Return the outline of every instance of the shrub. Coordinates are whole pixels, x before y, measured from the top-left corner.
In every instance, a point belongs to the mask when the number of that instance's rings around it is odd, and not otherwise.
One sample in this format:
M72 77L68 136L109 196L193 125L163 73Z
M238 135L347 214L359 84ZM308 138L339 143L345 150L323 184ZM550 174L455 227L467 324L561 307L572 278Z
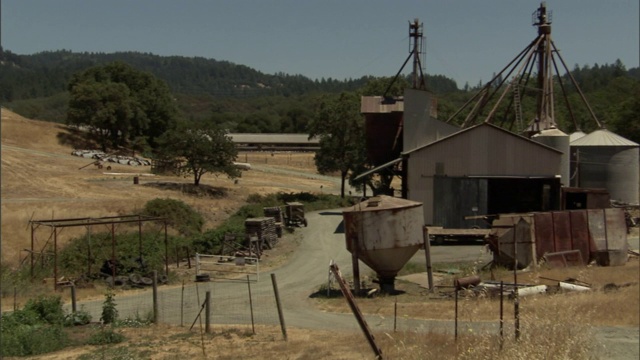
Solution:
M161 217L166 218L168 225L174 228L182 235L188 237L201 232L204 224L204 220L202 216L188 205L180 200L170 199L161 199L157 198L146 203L142 213L148 216Z
M24 356L35 355L59 350L65 347L69 341L62 327L65 319L65 315L62 306L62 299L58 296L41 296L37 298L29 300L23 309L14 312L3 316L1 320L1 330L2 346L0 352L3 356Z
M87 342L88 344L93 345L99 345L114 344L119 343L125 340L126 338L124 335L109 328L102 328L101 330L91 335Z
M60 296L46 296L42 295L34 299L28 300L23 310L25 312L31 312L37 315L37 316L42 322L50 324L63 324L65 317L62 300Z
M3 326L1 335L2 339L2 347L0 347L0 354L3 356L28 356L41 354L61 350L68 344L68 338L61 325L41 325L19 325L8 328Z
M105 300L103 304L102 312L100 320L105 324L110 324L114 323L117 319L118 315L118 312L114 298L115 294L109 289L105 295Z
M84 310L79 310L81 311L77 311L74 313L69 314L65 317L64 324L66 326L71 326L84 325L90 323L92 318L91 316L88 312Z

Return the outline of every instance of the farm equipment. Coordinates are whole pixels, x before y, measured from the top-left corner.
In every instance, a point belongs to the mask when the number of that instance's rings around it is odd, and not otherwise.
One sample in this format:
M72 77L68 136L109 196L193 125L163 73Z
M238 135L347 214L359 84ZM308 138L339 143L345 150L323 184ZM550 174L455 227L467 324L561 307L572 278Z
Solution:
M302 226L306 227L308 224L304 212L304 204L297 202L287 202L285 206L284 219L285 226L289 227L298 226Z

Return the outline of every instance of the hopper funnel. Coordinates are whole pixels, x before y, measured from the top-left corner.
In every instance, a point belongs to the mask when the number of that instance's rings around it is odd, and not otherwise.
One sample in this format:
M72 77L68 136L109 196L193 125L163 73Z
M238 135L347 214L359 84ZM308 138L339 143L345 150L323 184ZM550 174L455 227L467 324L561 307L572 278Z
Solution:
M423 209L421 203L399 198L382 195L360 203L343 211L344 224L347 250L377 273L382 292L394 292L394 281L397 274L407 262L423 244Z

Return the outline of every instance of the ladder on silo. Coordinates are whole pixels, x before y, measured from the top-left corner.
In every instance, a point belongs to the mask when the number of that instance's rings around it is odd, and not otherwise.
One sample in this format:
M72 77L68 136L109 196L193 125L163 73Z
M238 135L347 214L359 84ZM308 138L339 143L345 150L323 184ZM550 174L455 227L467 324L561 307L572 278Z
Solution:
M522 116L521 103L519 85L515 78L512 84L513 88L514 108L515 114L515 118L517 133L521 133L523 131Z

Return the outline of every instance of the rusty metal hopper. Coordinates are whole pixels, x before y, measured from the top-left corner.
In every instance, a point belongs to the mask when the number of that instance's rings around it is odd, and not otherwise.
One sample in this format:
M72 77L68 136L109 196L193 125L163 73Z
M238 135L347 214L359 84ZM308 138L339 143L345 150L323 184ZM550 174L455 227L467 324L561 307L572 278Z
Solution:
M394 280L398 272L423 244L423 212L422 203L383 195L360 203L343 211L345 228L346 246L350 252L376 272L383 291L392 291Z

